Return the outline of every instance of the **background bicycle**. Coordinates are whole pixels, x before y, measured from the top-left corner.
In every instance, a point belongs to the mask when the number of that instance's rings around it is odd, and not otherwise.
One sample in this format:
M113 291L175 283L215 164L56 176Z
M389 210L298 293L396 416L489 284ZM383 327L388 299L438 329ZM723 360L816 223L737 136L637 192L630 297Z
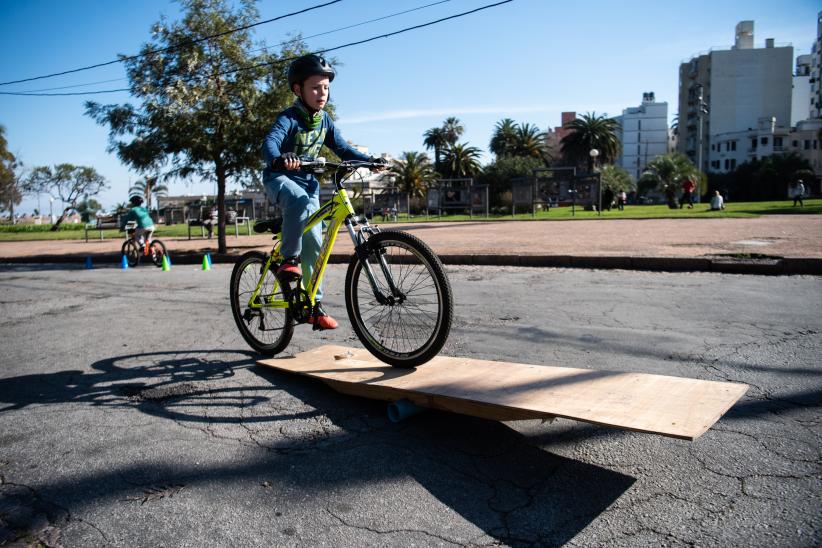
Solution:
M132 221L127 223L125 227L126 235L126 240L122 246L121 251L122 255L126 256L129 267L136 267L140 262L142 257L149 257L154 265L161 268L163 263L163 258L166 254L166 248L163 242L158 239L152 239L147 246L145 241L137 241L134 237L136 227L136 223Z

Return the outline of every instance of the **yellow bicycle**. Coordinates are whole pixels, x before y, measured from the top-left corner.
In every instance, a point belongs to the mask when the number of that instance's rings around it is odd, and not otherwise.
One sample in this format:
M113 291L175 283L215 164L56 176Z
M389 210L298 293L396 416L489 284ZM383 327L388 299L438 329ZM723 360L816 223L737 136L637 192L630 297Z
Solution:
M271 253L252 251L241 256L233 269L230 284L230 298L234 319L243 337L255 351L268 355L274 355L283 351L291 340L295 324L308 322L317 312L315 297L339 231L345 226L354 244L355 251L350 260L345 280L345 302L351 324L362 343L377 358L396 367L410 368L424 363L437 355L447 340L453 317L452 291L442 263L433 251L417 237L401 231L383 230L369 224L367 219L357 217L343 184L360 168L385 167L380 163L356 161L334 163L319 159L301 163L301 169L315 173L332 172L335 192L331 200L322 205L307 221L305 231L324 221L328 222L327 230L310 279L279 279L275 273L284 259L280 252L282 219L258 222L253 229L258 232L273 232L276 242Z

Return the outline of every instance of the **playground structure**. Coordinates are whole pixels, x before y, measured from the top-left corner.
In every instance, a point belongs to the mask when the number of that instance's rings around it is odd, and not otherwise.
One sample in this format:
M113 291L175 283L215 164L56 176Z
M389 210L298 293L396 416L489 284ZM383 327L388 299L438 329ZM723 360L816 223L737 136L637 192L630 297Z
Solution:
M365 350L332 345L325 345L289 358L259 360L261 365L318 379L340 393L392 402L409 402L419 407L435 409L499 421L564 418L615 428L661 435L686 440L694 440L708 430L749 388L745 384L694 379L648 374L534 365L440 356L415 369L399 369L380 362Z
M435 211L437 217L441 217L444 211L467 211L471 219L476 212L487 217L489 216L489 192L488 185L475 185L473 178L454 178L452 179L442 179L428 188L426 199L426 217L428 217Z
M518 207L528 209L534 217L537 209L571 205L574 214L577 205L600 210L600 194L601 178L599 173L578 175L574 167L536 168L530 177L520 177L512 180L512 217L516 214Z

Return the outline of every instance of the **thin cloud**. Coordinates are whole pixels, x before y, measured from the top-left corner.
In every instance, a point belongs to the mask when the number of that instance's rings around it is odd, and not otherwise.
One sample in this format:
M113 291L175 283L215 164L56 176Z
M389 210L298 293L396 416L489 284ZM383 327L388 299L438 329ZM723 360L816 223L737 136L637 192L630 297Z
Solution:
M571 109L567 106L559 107L552 105L522 106L514 107L507 105L500 106L418 109L395 110L379 112L363 115L353 115L349 117L340 117L338 122L348 125L363 124L391 120L451 116L462 116L476 114L496 114L502 116L510 116L518 114L537 113L557 113ZM579 112L587 112L594 109L598 114L606 112L613 113L621 113L625 105L618 106L614 105L597 105L597 108L580 110Z

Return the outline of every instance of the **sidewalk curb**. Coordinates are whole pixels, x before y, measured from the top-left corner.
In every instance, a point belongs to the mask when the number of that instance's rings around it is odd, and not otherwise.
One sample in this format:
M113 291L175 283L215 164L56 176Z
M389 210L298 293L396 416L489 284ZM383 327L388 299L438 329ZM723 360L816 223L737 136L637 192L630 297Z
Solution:
M798 257L755 259L741 259L726 257L652 257L610 256L527 255L516 255L440 254L440 260L447 265L504 266L631 270L677 272L715 272L731 274L764 275L822 275L822 258L802 258ZM120 253L98 253L94 254L77 254L43 255L23 257L0 257L0 264L84 264L86 257L91 257L94 264L120 264L121 257ZM173 254L174 264L202 264L203 252L180 252ZM211 253L213 263L235 263L240 255L231 253L223 254ZM332 264L348 264L351 254L333 253L328 262Z

